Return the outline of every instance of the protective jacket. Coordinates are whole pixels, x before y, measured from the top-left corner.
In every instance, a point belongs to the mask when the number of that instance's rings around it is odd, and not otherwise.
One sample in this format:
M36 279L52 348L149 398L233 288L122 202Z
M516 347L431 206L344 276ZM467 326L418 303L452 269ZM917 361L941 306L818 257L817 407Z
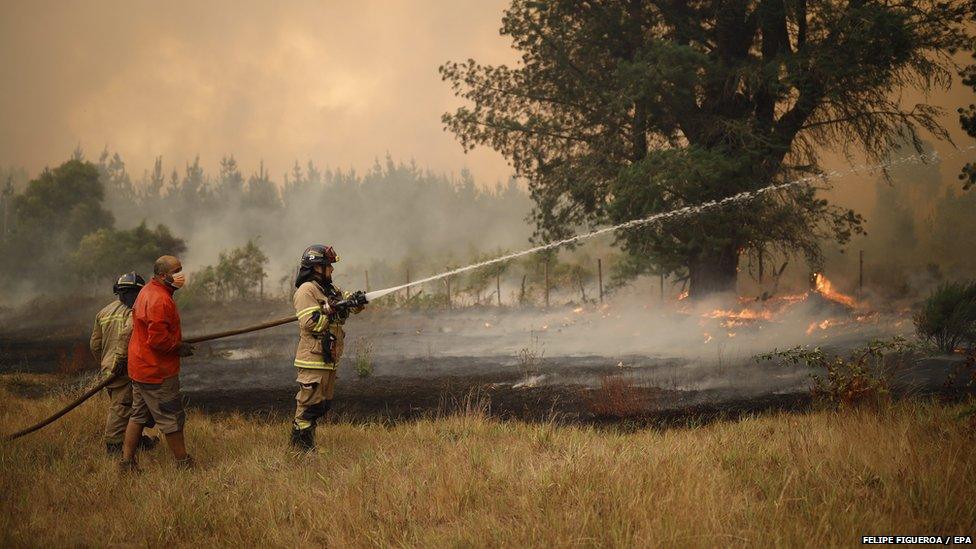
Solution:
M99 311L96 316L90 340L90 348L94 358L100 362L100 367L103 373L112 373L119 362L126 360L130 336L132 329L132 310L124 304L118 300L114 300Z
M132 334L130 338L128 352L128 372L132 380L144 383L159 383L179 374L180 360L177 349L182 340L181 321L172 294L175 290L154 279L140 291L133 308Z
M343 316L332 310L329 303L345 299L349 296L333 285L325 288L315 281L307 281L298 286L293 299L299 326L299 340L294 363L297 368L334 370L342 355L344 344ZM363 309L359 308L351 311L357 313Z

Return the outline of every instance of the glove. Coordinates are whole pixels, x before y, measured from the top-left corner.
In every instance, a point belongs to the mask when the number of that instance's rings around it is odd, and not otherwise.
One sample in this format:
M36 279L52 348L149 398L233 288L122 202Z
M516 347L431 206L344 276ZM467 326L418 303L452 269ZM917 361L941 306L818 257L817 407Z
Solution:
M188 357L193 355L194 349L192 345L188 343L181 343L176 347L177 354L181 357Z
M348 317L350 309L354 309L359 310L367 304L366 293L360 290L348 295L348 297L342 300L329 302L330 308L344 319Z
M125 358L119 357L116 361L114 366L112 370L112 374L116 376L123 376L127 375L127 359Z
M351 303L352 308L362 309L368 302L365 291L359 290L350 295L348 299Z

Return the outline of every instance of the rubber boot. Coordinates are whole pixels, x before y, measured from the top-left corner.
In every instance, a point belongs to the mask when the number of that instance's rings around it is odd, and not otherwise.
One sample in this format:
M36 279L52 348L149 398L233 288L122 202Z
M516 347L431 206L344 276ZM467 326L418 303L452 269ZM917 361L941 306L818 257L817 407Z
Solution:
M312 426L302 429L293 426L291 434L291 446L305 452L312 452L315 448L314 435L315 427Z

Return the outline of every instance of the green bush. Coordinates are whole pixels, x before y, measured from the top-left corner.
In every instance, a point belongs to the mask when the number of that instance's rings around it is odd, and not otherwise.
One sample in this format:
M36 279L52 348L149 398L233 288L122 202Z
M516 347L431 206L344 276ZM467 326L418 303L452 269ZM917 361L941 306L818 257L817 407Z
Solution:
M181 306L194 306L200 303L224 301L234 298L244 300L253 299L257 293L263 300L264 294L263 280L267 277L264 267L269 260L255 241L249 239L244 246L220 252L217 265L209 265L192 273L188 278L187 287L179 294L178 301Z
M818 372L810 375L813 384L811 394L817 404L832 408L846 408L869 404L879 404L885 402L890 394L890 368L893 361L903 360L919 352L918 344L896 336L890 340L876 340L863 347L852 350L847 356L829 354L819 347L811 348L800 347L758 355L757 360L779 360L792 365L804 364Z
M124 230L103 228L88 234L83 238L73 256L73 265L78 275L85 280L111 282L115 281L119 274L135 270L147 279L152 275L153 262L162 255L179 255L186 250L185 242L172 234L165 225L159 225L153 230L144 222L132 229Z
M976 281L965 282L943 283L930 295L921 308L913 317L918 336L931 342L944 352L952 352L962 344L972 345L976 340Z

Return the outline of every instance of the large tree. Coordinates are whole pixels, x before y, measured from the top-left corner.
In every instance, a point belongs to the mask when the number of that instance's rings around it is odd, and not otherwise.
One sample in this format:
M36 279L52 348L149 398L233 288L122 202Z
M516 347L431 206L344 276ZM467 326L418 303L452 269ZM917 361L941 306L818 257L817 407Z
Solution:
M818 172L818 155L827 146L850 152L853 144L871 159L882 159L893 144L906 137L917 144L919 128L947 137L935 118L940 112L935 106L902 104L898 91L949 86L955 68L949 55L967 39L964 23L973 6L964 2L835 0L696 1L610 0L514 0L503 16L501 33L511 38L522 59L515 67L450 62L441 67L441 74L468 103L442 119L467 150L481 144L501 152L528 182L535 204L536 239L551 240L588 226L624 221L719 198ZM817 195L817 178L750 203L617 235L628 254L630 272L672 272L689 276L692 295L733 288L741 254L802 254L816 266L824 237L844 243L862 226L859 214L833 206Z
M4 259L0 264L0 273L18 276L19 282L35 280L52 287L70 283L70 254L86 234L104 228L110 228L114 221L112 214L103 208L104 191L97 166L89 162L72 159L53 169L46 169L35 179L30 181L22 193L13 197L9 234L0 244L0 254Z
M967 108L958 108L960 123L962 127L970 137L976 138L976 105L970 104ZM964 181L963 187L966 191L976 183L976 162L970 162L965 164L959 178ZM971 88L976 92L976 64L966 66L960 73L963 84ZM976 60L976 51L972 54ZM976 50L976 43L972 46Z

